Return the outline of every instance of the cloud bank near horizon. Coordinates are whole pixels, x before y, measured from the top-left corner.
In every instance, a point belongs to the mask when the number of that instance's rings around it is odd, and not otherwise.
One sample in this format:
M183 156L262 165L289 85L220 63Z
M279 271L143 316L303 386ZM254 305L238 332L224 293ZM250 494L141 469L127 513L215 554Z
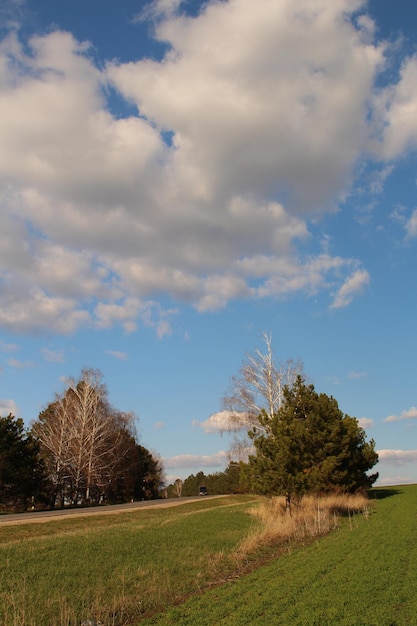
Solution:
M417 459L417 450L399 450L381 449L383 450L378 450L379 462L382 462L386 464L397 466L402 466L409 463L414 463Z
M176 469L199 468L216 467L220 468L226 466L229 459L229 454L225 451L220 451L212 455L198 455L186 454L162 459L164 468L169 470Z

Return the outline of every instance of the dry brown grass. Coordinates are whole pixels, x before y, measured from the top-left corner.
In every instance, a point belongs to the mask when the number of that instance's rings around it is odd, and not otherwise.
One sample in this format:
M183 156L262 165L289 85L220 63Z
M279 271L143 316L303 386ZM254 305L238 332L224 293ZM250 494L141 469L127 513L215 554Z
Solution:
M367 497L359 494L351 495L342 493L342 495L320 496L304 496L300 502L292 506L291 512L287 511L284 497L277 497L263 500L260 504L251 510L251 514L262 523L256 530L251 532L240 544L236 553L236 558L241 559L247 555L255 552L259 547L274 544L286 545L290 542L326 534L337 527L341 516L348 516L350 521L353 514L358 513L368 516L371 505Z

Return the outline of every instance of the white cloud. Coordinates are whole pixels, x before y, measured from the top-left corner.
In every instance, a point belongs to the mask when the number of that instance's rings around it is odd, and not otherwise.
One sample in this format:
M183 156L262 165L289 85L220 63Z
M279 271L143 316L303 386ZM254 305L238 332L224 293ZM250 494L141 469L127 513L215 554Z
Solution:
M24 332L30 330L52 330L59 333L69 333L90 322L90 316L88 312L79 308L79 303L74 299L69 299L57 296L51 296L37 287L27 290L21 289L15 284L5 283L0 311L0 326L15 332Z
M206 434L210 434L228 431L232 430L234 431L238 430L236 426L236 420L237 419L233 420L233 415L237 415L229 411L223 411L212 414L206 421L200 422L196 420L193 421L193 425L202 428ZM245 426L243 424L242 428L246 430Z
M417 461L417 450L393 450L386 449L382 450L378 450L379 462L390 465L401 466Z
M220 451L213 455L199 455L185 454L163 459L163 464L165 469L176 469L180 468L184 469L189 468L221 467L224 467L228 461L228 454L224 451Z
M376 486L395 486L409 484L414 484L416 480L409 477L399 475L395 475L397 476L393 476L377 480Z
M9 366L15 368L20 369L24 369L29 368L34 366L33 362L27 361L24 362L14 358L9 358L7 362Z
M387 422L396 422L400 421L413 419L417 419L417 408L413 406L410 409L402 411L402 413L398 415L390 415L382 421Z
M350 371L348 375L348 376L350 379L354 379L356 380L366 378L367 374L366 372L354 371Z
M170 316L175 315L177 310L163 310L158 303L150 301L146 302L142 301L138 298L126 298L121 301L110 303L98 303L94 312L96 323L99 328L110 328L115 322L121 324L127 333L132 332L136 329L138 320L140 320L144 326L154 328L160 338L171 333Z
M126 332L131 332L136 330L136 322L141 306L140 300L135 298L129 298L122 301L110 303L98 303L95 310L95 314L99 328L111 328L115 321L121 324Z
M410 217L406 222L405 227L406 227L407 237L410 238L417 236L417 209L415 209L412 213Z
M417 209L412 210L408 216L407 213L407 209L403 206L396 206L394 210L391 215L391 218L396 222L403 226L406 232L406 240L409 240L417 236Z
M355 296L363 291L370 281L370 274L365 270L358 270L347 279L337 292L332 304L332 308L339 308L344 307L350 304Z
M136 18L137 21L144 21L150 19L156 19L164 17L170 17L174 15L184 0L150 0L139 15Z
M128 356L126 353L118 351L112 350L106 350L105 353L116 358L120 360L127 360Z
M342 14L358 8L351 2L298 2L296 11L292 1L263 0L255 4L244 0L237 0L227 3L211 3L198 20L182 18L164 21L157 30L158 37L171 44L172 51L163 64L147 61L110 68L110 76L121 91L139 104L142 113L152 119L161 127L174 131L177 150L174 162L177 177L192 184L197 198L211 198L216 191L230 193L230 186L241 196L251 193L263 195L281 188L290 189L297 205L309 210L330 202L348 180L350 168L366 135L364 109L377 65L382 59L382 50L367 44L359 31L349 26Z
M359 426L364 429L372 428L374 424L374 421L370 418L363 417L358 419Z
M19 348L16 344L6 343L4 341L0 340L0 352L9 353L17 351Z
M13 416L18 416L18 408L15 402L11 399L0 399L0 416L6 416L10 414L15 415Z
M382 90L376 99L376 110L380 117L380 123L382 130L380 138L381 142L377 149L382 157L387 160L394 159L407 150L417 148L417 129L415 121L417 114L417 55L405 60L402 66L399 80L396 85L391 85Z
M165 425L165 422L161 421L154 423L153 428L156 430L160 430L164 429Z
M267 258L263 256L250 259L245 259L241 262L250 276L270 276L254 292L255 296L262 297L272 296L283 297L299 292L303 292L312 295L317 294L320 290L330 288L336 277L350 272L352 268L357 263L337 257L332 257L326 254L321 254L316 257L308 260L304 263L300 263L298 259L289 256L283 259L274 257Z
M415 144L416 58L406 60L397 84L376 93L374 85L387 49L372 42L374 24L364 15L354 25L346 17L365 6L361 0L298 0L295 8L293 0L233 0L203 4L199 17L187 18L180 10L180 0L159 0L151 4L156 36L170 48L162 61L143 60L97 67L87 44L78 43L70 33L52 32L21 44L13 31L0 42L0 180L2 211L0 218L0 279L2 283L0 325L13 332L48 330L68 334L82 327L108 328L116 324L131 332L140 324L151 326L161 338L169 334L171 312L155 305L156 294L193 305L201 312L223 307L232 299L286 297L296 293L311 296L322 290L334 294L333 308L345 307L369 284L369 275L358 260L315 254L307 220L334 208L352 184L355 165L370 148L370 137L379 136L372 146L377 159L391 160ZM140 115L121 119L111 116L105 98L109 84L138 108ZM173 144L164 140L169 132Z
M44 348L43 350L42 348L42 353L46 361L58 363L64 363L64 354L62 350L57 351L48 349L49 348Z

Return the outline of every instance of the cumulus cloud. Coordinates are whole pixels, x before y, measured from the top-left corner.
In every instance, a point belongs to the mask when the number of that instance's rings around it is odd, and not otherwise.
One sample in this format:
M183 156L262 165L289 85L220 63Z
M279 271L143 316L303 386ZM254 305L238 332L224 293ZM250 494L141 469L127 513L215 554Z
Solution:
M234 299L313 295L323 290L333 295L332 308L346 307L369 283L369 275L360 260L316 254L308 220L334 208L353 182L356 161L373 151L376 160L390 161L415 144L416 58L406 60L397 83L377 92L375 86L387 48L373 41L374 26L364 14L355 22L346 18L364 7L362 0L298 0L296 8L292 0L235 0L203 3L200 14L191 18L181 11L181 0L158 0L144 19L156 18L154 36L168 47L164 58L95 65L89 46L65 32L50 32L21 43L13 29L0 43L0 175L2 212L0 216L0 326L15 332L47 330L68 334L82 327L107 328L118 324L130 333L140 324L151 326L161 338L171 333L171 312L154 303L156 295L192 305L202 312L221 308ZM108 86L137 107L138 114L123 118L112 116L105 100Z
M233 415L237 415L229 411L222 411L213 414L206 420L202 422L195 420L193 421L193 425L202 428L206 434L210 434L228 431L232 429L234 431L238 430L236 427L236 419L233 420ZM246 430L245 425L242 425L242 428Z
M374 424L374 421L370 418L363 417L358 419L359 426L364 429L372 428Z
M185 454L163 459L163 465L165 469L176 469L212 467L222 467L226 465L228 461L228 454L224 451L220 451L213 455L199 455Z
M98 328L111 328L115 323L119 323L127 333L133 332L137 327L137 322L140 320L144 326L154 328L160 338L171 333L170 317L176 313L176 310L163 310L158 303L150 301L144 302L137 298L126 298L119 302L98 303L94 312Z
M0 399L0 416L6 416L10 414L17 416L18 414L18 408L14 400L10 399Z
M184 0L153 0L147 4L141 12L141 13L137 15L134 21L145 21L149 19L159 19L165 17L170 17L174 15L179 8L183 1Z
M210 434L222 432L228 429L228 425L230 420L230 416L228 411L224 411L211 415L206 421L200 422L197 420L193 420L192 425L198 427L202 428L206 434Z
M332 304L332 308L339 308L344 307L350 304L355 296L363 291L370 281L370 276L368 272L362 269L357 271L346 279L344 283L337 292Z
M389 465L401 466L405 465L409 463L414 463L417 459L417 450L394 450L384 449L376 451L378 452L379 461Z
M387 160L394 159L408 149L415 149L417 145L417 130L415 122L417 111L417 54L403 62L398 83L384 88L376 98L376 111L381 117L383 131L380 137L380 143L377 149L382 157Z
M391 422L395 422L414 419L417 419L417 408L413 406L410 409L402 411L403 412L398 415L391 415L385 418L383 421L388 423Z

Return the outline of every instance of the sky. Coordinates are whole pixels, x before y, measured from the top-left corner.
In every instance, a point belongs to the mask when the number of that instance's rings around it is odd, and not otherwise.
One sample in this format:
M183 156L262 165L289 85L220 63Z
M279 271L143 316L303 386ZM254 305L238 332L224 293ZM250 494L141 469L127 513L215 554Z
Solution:
M136 414L140 443L162 457L168 482L194 473L223 471L233 437L218 430L223 399L247 354L262 346L262 334L270 332L276 361L302 360L305 374L318 391L335 397L342 411L357 418L378 451L378 486L417 482L417 264L417 4L411 0L185 0L1 0L0 15L0 414L21 416L28 426L65 386L65 378L78 376L84 367L100 368L113 407Z

